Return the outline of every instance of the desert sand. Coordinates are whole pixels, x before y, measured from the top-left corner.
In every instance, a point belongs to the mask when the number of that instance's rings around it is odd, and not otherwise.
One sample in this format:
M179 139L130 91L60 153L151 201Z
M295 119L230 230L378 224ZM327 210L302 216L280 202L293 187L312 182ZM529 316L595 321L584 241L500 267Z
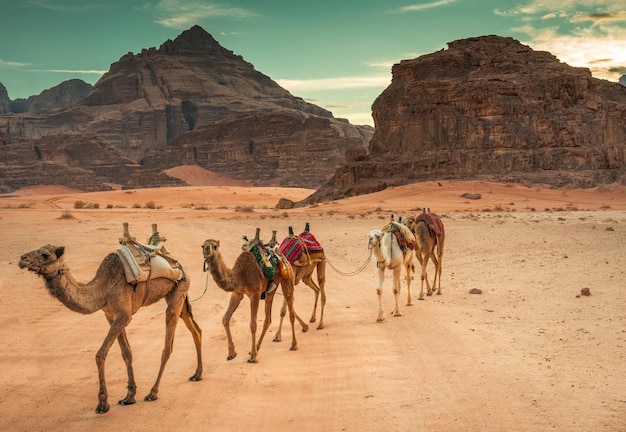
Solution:
M285 211L274 208L280 197L298 201L314 191L304 189L256 188L219 183L207 187L200 181L189 187L85 193L54 186L29 188L0 197L0 227L2 233L0 295L0 431L295 431L626 431L626 188L613 185L588 190L558 189L479 182L428 182ZM131 234L146 241L155 222L171 253L184 264L191 278L190 294L194 316L203 330L204 380L188 382L196 366L192 338L181 321L156 402L144 401L156 377L164 342L164 302L140 309L127 328L138 386L137 403L126 407L115 404L126 394L126 372L118 347L114 345L105 364L111 411L96 415L98 383L95 355L109 327L102 312L87 316L72 312L48 294L41 279L17 266L21 254L48 243L66 247L65 258L76 280L89 282L103 257L117 248L123 222L129 222ZM297 331L299 351L290 351L288 321L283 327L283 342L271 341L277 329L281 297L276 296L272 323L255 364L247 364L249 303L245 298L230 324L239 355L229 362L225 333L221 319L230 298L203 271L201 244L207 238L219 239L226 264L232 265L240 251L243 235L252 236L258 226L265 241L275 229L283 239L290 224L298 234L307 221L328 256L324 330ZM409 215L426 206L442 216L447 234L443 264L442 294L418 301L419 273L411 283L413 306L406 306L407 286L402 281L401 318L389 315L394 302L389 274L384 285L385 322L377 323L375 263L371 261L355 276L344 276L368 261L367 234L385 224L390 215ZM298 314L308 320L313 306L313 292L302 283L296 286L295 304ZM469 294L476 287L483 294ZM580 295L588 287L591 296Z

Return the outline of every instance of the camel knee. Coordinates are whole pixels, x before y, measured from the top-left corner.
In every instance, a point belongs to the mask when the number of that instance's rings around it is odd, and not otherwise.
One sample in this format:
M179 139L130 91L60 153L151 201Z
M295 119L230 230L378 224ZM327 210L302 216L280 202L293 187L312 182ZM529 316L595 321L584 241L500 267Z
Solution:
M377 287L376 292L378 296L382 296L383 291L382 288L378 288Z

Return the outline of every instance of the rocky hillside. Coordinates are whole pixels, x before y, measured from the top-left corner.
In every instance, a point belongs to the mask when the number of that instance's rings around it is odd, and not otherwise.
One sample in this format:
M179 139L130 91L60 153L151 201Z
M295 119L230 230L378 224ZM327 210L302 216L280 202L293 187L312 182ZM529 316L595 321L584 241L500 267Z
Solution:
M261 185L286 185L315 188L326 182L343 161L345 152L354 147L365 148L373 134L373 127L352 125L344 120L334 118L330 112L292 95L239 56L224 48L200 27L196 26L156 48L145 49L139 54L129 53L120 58L86 95L76 98L60 98L56 91L21 104L8 100L6 89L0 85L0 143L4 151L0 157L0 189L7 191L34 184L62 184L86 190L106 190L113 184L128 188L183 184L178 180L167 176L164 171L181 164L195 164L219 174Z
M589 69L569 67L549 53L535 51L511 38L485 36L450 42L447 49L393 65L392 83L375 101L372 107L376 130L369 147L369 154L352 158L340 167L331 180L305 201L312 202L376 191L387 187L426 180L447 179L482 179L562 186L586 187L615 182L626 184L625 166L626 148L626 88L619 84L592 78Z

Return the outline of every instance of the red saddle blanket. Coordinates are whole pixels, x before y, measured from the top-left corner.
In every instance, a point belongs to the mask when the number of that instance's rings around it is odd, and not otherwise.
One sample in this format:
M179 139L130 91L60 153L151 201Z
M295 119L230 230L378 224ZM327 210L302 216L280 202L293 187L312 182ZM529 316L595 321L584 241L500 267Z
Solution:
M429 230L438 236L444 235L445 232L443 223L438 215L434 213L420 213L416 218L416 222L421 220L425 222L429 228Z
M308 253L315 252L320 252L324 250L321 245L311 233L305 231L298 236L285 238L281 243L278 249L278 251L284 255L290 263L294 263L306 249Z

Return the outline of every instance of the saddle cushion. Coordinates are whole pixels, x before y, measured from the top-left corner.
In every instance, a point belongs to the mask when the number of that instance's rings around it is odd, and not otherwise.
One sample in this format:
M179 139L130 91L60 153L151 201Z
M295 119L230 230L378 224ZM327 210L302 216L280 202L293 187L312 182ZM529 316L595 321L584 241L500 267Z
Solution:
M278 251L284 255L287 259L292 264L299 259L302 254L306 251L307 253L318 252L323 252L323 248L313 235L309 232L305 231L298 236L285 238L278 248Z
M416 221L424 221L427 225L430 231L437 236L442 236L445 232L443 223L438 215L434 213L421 213L416 217Z
M124 269L127 282L133 284L147 281L148 279L165 278L175 281L180 281L183 277L183 272L179 267L175 267L165 258L156 254L152 254L148 251L142 251L130 244L118 246L116 253L121 259Z

